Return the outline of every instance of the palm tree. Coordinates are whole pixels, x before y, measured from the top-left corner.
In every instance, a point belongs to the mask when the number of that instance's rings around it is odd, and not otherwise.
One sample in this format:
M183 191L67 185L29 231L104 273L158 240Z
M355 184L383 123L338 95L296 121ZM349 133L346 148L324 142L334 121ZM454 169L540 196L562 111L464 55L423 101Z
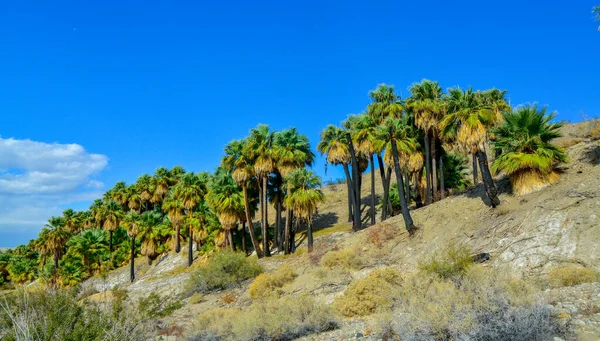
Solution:
M317 146L317 150L323 155L326 154L326 164L338 165L342 164L346 178L346 182L348 190L348 221L353 221L353 208L356 202L354 186L353 186L348 165L350 158L350 151L346 136L345 137L346 132L342 129L333 125L328 125L321 133L321 138ZM358 229L357 225L353 224L353 228ZM360 222L356 222L356 224L360 224Z
M437 192L436 158L440 158L437 162L439 168L439 172L443 172L442 152L438 150L439 144L439 122L443 117L445 109L445 104L443 100L442 90L438 83L425 79L418 83L414 83L409 89L412 94L408 101L408 105L413 111L415 125L424 132L424 143L427 193L426 198L429 205L432 201L433 194ZM442 174L439 178L443 178Z
M126 188L127 197L127 205L126 205L129 210L133 210L139 213L141 212L143 201L140 194L137 190L135 185L131 185Z
M277 163L277 168L281 176L285 178L288 174L297 169L307 166L311 166L314 161L315 155L311 150L309 141L307 136L299 133L295 127L275 133L275 140ZM291 230L292 208L286 206L286 222L283 239L280 247L283 247L285 254L288 254L290 248L289 243ZM287 183L287 193L291 192L291 182ZM281 208L278 204L278 211L281 212ZM279 204L282 199L280 195L278 203ZM281 216L280 212L277 216Z
M122 218L123 214L122 207L115 200L109 200L104 202L100 210L100 214L102 223L102 227L109 232L109 251L112 255L113 249L113 234L117 229Z
M285 206L293 210L294 216L298 219L304 219L307 224L308 252L313 252L312 218L317 213L317 205L325 200L322 192L319 188L321 185L321 179L315 173L304 168L300 168L290 171L285 178L288 185L289 191L285 199Z
M415 228L412 218L409 211L404 189L404 183L399 158L399 150L408 154L416 152L417 141L409 134L409 127L405 119L389 117L382 125L378 127L377 134L380 139L386 142L386 150L391 150L398 187L398 192L400 199L401 209L407 231L412 234Z
M502 118L497 109L499 105L490 103L493 101L485 100L485 96L478 92L474 92L471 87L465 91L458 88L453 88L448 90L448 95L446 99L447 109L447 114L440 123L442 135L449 135L455 137L457 146L460 151L466 154L470 154L475 153L477 157L487 195L491 202L492 208L500 204L496 187L490 172L484 145L487 138L488 130L498 124ZM495 103L500 99L494 99Z
M552 140L561 136L560 132L561 124L549 122L556 116L555 112L547 114L547 107L540 108L536 104L520 107L514 112L504 112L504 122L497 128L493 130L495 137L494 144L504 152L492 163L492 171L496 172L503 171L509 175L515 194L520 195L526 194L540 189L559 180L559 173L554 169L558 163L567 162L565 151L551 144Z
M195 207L202 201L206 193L208 174L204 173L196 174L192 172L188 172L183 175L180 180L174 188L173 191L174 198L181 201L185 210L186 210L188 217L191 218ZM193 231L190 227L188 242L188 266L191 266L193 259Z
M261 217L262 237L263 237L262 244L263 254L266 258L270 256L268 237L268 214L267 193L268 179L269 175L275 171L276 167L276 162L274 152L274 134L270 130L268 125L261 124L250 131L250 136L246 139L245 152L253 162L254 175L258 181L260 196Z
M598 21L600 21L600 6L597 6L593 7L592 13L595 14L595 19ZM600 32L600 27L598 29Z
M175 228L175 250L178 254L180 251L180 233L181 221L185 214L184 209L183 202L174 196L174 192L170 192L172 193L163 201L162 208L168 215L172 223Z
M63 254L63 250L67 242L70 237L70 233L64 229L64 219L60 217L51 217L48 221L48 223L43 227L47 230L45 238L46 238L47 246L53 255L54 264L53 275L53 280L56 284L59 261Z
M126 209L128 201L128 195L127 186L125 182L123 181L118 181L110 191L110 199L111 199L119 203L125 209Z
M137 223L140 241L142 240L141 249L141 253L147 257L148 263L150 266L153 260L160 254L159 248L165 239L169 236L170 228L163 219L160 213L151 211L146 211L140 215Z
M87 269L88 273L91 274L93 270L93 265L96 264L100 269L100 263L108 248L105 232L99 229L93 229L89 230L86 230L78 235L72 237L67 244L70 252L72 252L81 257L83 264Z
M134 265L135 257L135 244L136 236L139 234L140 216L137 212L133 211L129 211L123 218L123 226L127 229L127 233L130 238L131 247L130 260L130 280L132 283L135 279L135 263Z
M208 192L206 196L206 200L209 205L217 215L222 227L225 231L226 237L226 243L230 246L232 250L234 249L232 229L239 223L239 212L244 210L244 200L242 191L229 172L223 168L218 168L215 173L211 178Z
M254 177L254 172L251 159L247 152L246 144L246 140L234 140L225 146L225 155L223 158L221 163L224 168L232 172L232 176L234 179L242 188L244 203L245 219L248 224L249 232L253 246L259 258L262 257L261 250L256 238L252 221L252 218L254 210L251 210L250 199L248 193L248 182Z
M137 180L135 186L136 191L140 196L142 202L146 210L148 209L147 204L152 199L153 195L152 182L151 177L147 174L142 174Z
M63 220L64 228L69 232L72 234L76 234L80 232L81 223L77 214L74 210L69 208L63 211L63 217L62 215Z

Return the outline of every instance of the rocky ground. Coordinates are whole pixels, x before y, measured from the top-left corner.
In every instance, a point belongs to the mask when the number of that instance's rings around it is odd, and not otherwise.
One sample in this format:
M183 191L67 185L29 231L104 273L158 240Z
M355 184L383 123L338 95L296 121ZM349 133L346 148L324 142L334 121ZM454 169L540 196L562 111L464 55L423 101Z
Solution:
M600 340L600 283L585 283L579 285L554 289L549 289L544 292L544 296L549 305L551 305L555 316L564 324L570 325L576 333L579 340L587 341Z

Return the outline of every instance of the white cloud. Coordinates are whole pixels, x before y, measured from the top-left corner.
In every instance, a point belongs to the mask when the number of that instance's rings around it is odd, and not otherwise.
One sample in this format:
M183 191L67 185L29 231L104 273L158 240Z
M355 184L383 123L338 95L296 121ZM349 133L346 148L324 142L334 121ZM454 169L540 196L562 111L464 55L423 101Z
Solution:
M61 214L61 206L90 201L101 196L103 183L93 178L107 166L108 158L104 155L88 153L83 147L77 144L44 143L28 140L4 139L0 137L0 246L11 246L35 237L49 216ZM24 238L14 241L21 234Z

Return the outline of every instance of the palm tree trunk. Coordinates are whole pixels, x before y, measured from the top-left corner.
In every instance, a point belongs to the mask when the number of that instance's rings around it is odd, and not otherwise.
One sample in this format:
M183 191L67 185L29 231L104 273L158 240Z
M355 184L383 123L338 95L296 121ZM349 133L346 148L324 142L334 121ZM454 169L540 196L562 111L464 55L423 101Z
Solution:
M274 242L274 246L275 244L278 249L281 249L282 242L280 233L281 234L282 230L280 225L281 221L281 197L280 199L281 193L280 189L279 187L278 197L277 195L276 212L276 221L275 225Z
M371 171L371 224L374 225L376 221L376 207L375 186L375 167L373 154L370 155Z
M191 225L189 228L190 229L189 233L188 244L188 267L190 267L192 265L193 261L193 230ZM191 217L191 212L190 215Z
M432 200L431 195L431 162L430 164L431 156L430 146L429 135L427 131L424 135L425 158L426 178L426 202L428 205L431 204Z
M387 196L388 210L389 216L392 217L394 216L394 211L393 206L391 202L391 200L389 196L391 183L392 168L391 164L390 166L387 170L387 174L386 187Z
M227 236L229 244L230 247L232 251L236 251L235 244L234 246L233 239L233 231L230 229L228 229L227 232Z
M391 143L393 159L394 159L395 172L397 180L398 186L398 192L400 200L401 208L402 213L407 231L411 234L414 232L415 228L412 218L410 214L404 192L404 187L397 149L395 142Z
M244 222L242 222L242 226L241 241L243 249L246 255L248 255L248 250L246 242L246 223Z
M291 250L290 244L291 232L291 208L286 206L285 232L284 230L284 240L283 244L284 254L289 254ZM291 193L291 185L288 181L287 188L287 193Z
M312 226L312 222L309 221L307 225L307 231L308 249L308 253L312 253L313 251L313 239Z
M500 204L500 199L499 201L497 190L490 172L488 164L487 157L486 153L482 151L477 151L476 155L477 155L486 192L487 195L490 200L491 204L493 208Z
M410 173L408 170L406 173L405 179L406 177L406 182L405 184L406 188L405 193L407 204L408 205L410 206L411 201L411 197L410 180Z
M270 257L270 253L268 239L268 222L267 213L268 215L267 208L268 205L267 200L267 191L268 181L267 176L263 176L262 179L263 184L262 189L262 206L263 210L262 214L263 218L262 230L263 238L263 251L265 257Z
M439 167L440 185L441 200L442 199L444 199L446 195L445 190L444 168L443 160L443 156L440 147L439 160L439 164L438 162Z
M255 236L254 231L252 220L250 214L249 202L248 197L247 188L247 184L245 181L242 185L242 186L244 201L246 220L248 223L248 228L252 244L257 254L258 258L261 258L262 256L260 248Z
M432 168L431 166L432 172L431 171L432 176L432 200L434 201L437 199L438 195L438 189L437 166L437 139L434 135L431 139L431 156Z
M477 161L477 155L478 154L474 153L472 155L472 159L473 177L473 184L475 187L478 183L478 171L477 166L478 168Z
M180 228L179 221L176 225L175 223L175 230L176 234L175 239L175 249L176 253L179 253L181 248L180 243Z
M355 199L354 203L353 222L353 230L358 231L362 227L360 211L360 206L361 196L359 184L359 173L358 164L353 144L350 133L346 133L346 136L349 147L352 165L353 175L353 182L355 189L354 197Z
M130 265L130 279L131 283L133 283L135 279L135 266L134 262L135 258L135 237L131 237L131 246Z
M113 248L113 231L109 231L109 251L112 256Z
M58 273L59 260L59 256L58 252L55 252L54 257L54 268L53 272L54 282L56 285L58 277L57 271Z
M200 240L197 240L196 243L196 250L200 250L201 246L201 244Z
M422 170L419 171L414 173L415 177L414 187L415 197L416 208L419 208L423 206L422 200L421 189L420 185L422 174Z
M348 164L344 163L343 167L347 181L348 188L349 206L349 221L354 221L354 213L353 215L355 204L355 198L353 182L350 174Z
M291 231L290 234L290 243L289 245L290 249L290 253L294 253L295 251L296 246L295 241L296 230L294 226L293 225L293 210L290 210L289 216L290 218L290 225L292 225Z

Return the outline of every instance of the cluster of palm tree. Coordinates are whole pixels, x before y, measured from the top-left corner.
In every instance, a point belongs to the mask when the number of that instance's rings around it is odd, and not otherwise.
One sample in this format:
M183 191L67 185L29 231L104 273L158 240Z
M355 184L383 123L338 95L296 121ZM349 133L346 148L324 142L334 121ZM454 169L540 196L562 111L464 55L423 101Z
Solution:
M550 144L550 140L558 136L557 130L559 126L549 122L554 116L535 106L520 107L513 112L506 98L506 91L495 89L476 91L472 89L451 88L444 92L437 81L424 80L409 87L410 96L404 99L396 95L394 87L382 84L369 93L371 101L362 114L349 116L340 126L329 125L322 131L317 150L325 156L329 164L343 166L348 190L348 216L355 230L362 228L361 205L362 174L370 167L371 188L369 216L372 225L376 220L375 174L378 167L383 189L381 201L381 221L394 214L397 204L404 219L406 229L412 234L415 228L409 209L413 204L417 208L444 198L451 190L464 190L470 183L465 177L466 157L472 157L473 184L477 184L480 172L488 202L493 208L500 204L498 193L488 162L487 149L493 146L496 159L492 170L509 174L518 194L546 185L556 180L558 174L553 170L557 164L566 160L564 153ZM538 160L541 164L530 163L531 158ZM390 188L397 192L390 196ZM531 182L538 182L537 186L531 186ZM530 188L523 190L525 182ZM530 120L530 125L525 124L526 118ZM543 154L546 158L540 161Z
M195 251L208 251L218 248L240 249L249 254L255 251L258 257L268 257L274 249L287 254L294 251L296 229L305 223L309 253L313 248L312 222L319 204L324 201L321 179L305 167L311 166L315 158L307 137L293 128L276 132L262 124L251 130L246 138L226 144L221 164L213 174L188 172L178 166L171 169L158 168L153 175L143 174L131 185L120 181L85 211L65 210L61 216L50 218L36 239L25 245L0 253L0 282L24 283L41 277L57 284L71 285L97 273L130 263L131 282L135 279L135 257L145 255L149 264L168 250L181 251L181 240L187 238L188 265L192 264ZM399 211L410 234L416 230L409 209L428 205L470 185L466 175L468 157L472 158L473 183L477 184L480 172L488 203L493 207L500 204L492 172L508 174L514 193L520 195L542 188L558 180L557 164L568 161L564 152L550 143L559 135L560 124L552 123L555 114L535 105L520 106L513 110L506 100L506 91L451 88L444 92L436 81L424 80L409 87L411 95L404 99L396 95L394 87L382 84L369 93L371 101L362 114L349 116L340 126L329 125L322 131L317 150L326 156L327 163L342 166L348 191L348 217L356 231L362 228L362 175L370 168L370 197L367 221L374 225L379 207L382 221ZM381 199L375 195L375 178L378 167L383 189ZM491 147L494 151L494 159L490 170L487 151ZM275 221L270 223L268 211L270 205L275 211Z
M600 21L600 6L594 6L592 10L593 15L594 14L597 21ZM598 29L600 32L600 27Z

